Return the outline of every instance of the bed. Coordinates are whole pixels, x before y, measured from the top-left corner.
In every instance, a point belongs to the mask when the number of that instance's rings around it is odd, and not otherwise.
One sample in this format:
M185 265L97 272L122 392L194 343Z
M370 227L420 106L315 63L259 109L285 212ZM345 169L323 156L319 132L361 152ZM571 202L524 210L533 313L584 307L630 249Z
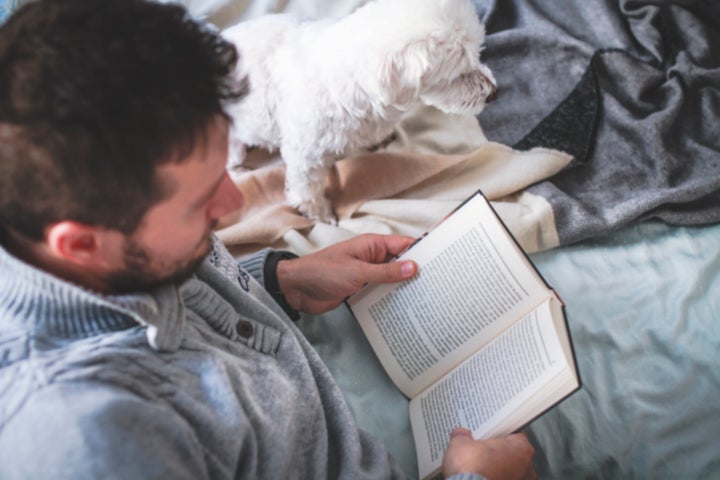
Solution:
M654 221L626 227L605 237L530 255L540 271L564 298L583 388L530 425L527 431L537 449L536 468L540 478L654 478L720 478L720 375L717 368L720 349L720 329L718 322L720 283L720 255L717 249L720 227L673 227ZM406 411L408 403L386 378L357 324L342 310L315 318L302 318L302 326L341 385L360 425L382 439L411 475L417 470Z
M537 449L536 466L541 478L720 478L720 167L720 6L715 2L582 1L562 4L549 1L477 1L476 7L488 31L483 57L499 81L500 97L473 121L426 110L411 113L398 130L399 143L386 149L400 169L395 190L362 182L365 177L377 178L385 162L370 156L339 163L340 190L364 190L335 195L336 210L342 211L339 227L306 224L269 198L266 207L231 222L222 233L238 254L266 245L306 253L350 235L370 231L419 235L473 188L484 190L546 279L564 299L584 388L530 425L527 431ZM339 382L360 425L382 439L409 474L416 475L416 461L407 415L407 400L392 386L350 314L342 307L323 316L302 318L301 325ZM255 1L232 12L246 18L272 11L287 11L310 18L348 13L360 2L291 1L278 4ZM269 212L289 215L284 225L236 231L246 221L264 218ZM223 23L208 10L205 14L222 27Z
M477 118L451 117L426 109L415 110L398 126L396 138L383 150L339 162L329 191L341 219L338 226L314 224L292 212L282 197L283 165L275 157L258 152L256 165L239 184L253 204L225 221L219 234L237 256L269 245L303 254L362 232L421 234L474 189L482 188L546 279L563 299L584 387L526 428L537 450L536 465L540 478L720 478L720 178L720 3L711 0L650 2L640 0L561 2L549 0L474 1L488 32L483 57L499 81L500 97ZM345 306L321 316L303 316L299 323L341 386L359 425L381 439L410 476L418 473L407 413L407 401L389 380ZM347 14L364 1L360 0L184 0L194 15L220 28L267 13L288 12L310 18ZM381 175L395 180L382 184L369 180ZM5 2L0 14L13 9L16 2Z

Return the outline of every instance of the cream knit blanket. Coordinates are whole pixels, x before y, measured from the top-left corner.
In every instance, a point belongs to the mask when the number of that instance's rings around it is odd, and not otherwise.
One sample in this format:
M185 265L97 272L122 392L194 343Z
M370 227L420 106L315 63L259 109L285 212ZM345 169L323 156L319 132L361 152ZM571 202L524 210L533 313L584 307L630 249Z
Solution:
M240 176L236 182L247 201L242 209L224 218L217 233L235 255L241 255L268 246L285 249L304 254L360 233L395 233L417 236L428 230L464 199L479 189L491 200L498 213L528 253L555 247L559 242L550 206L543 198L523 192L525 188L556 173L568 164L572 157L562 152L538 148L527 151L518 151L504 145L487 141L476 119L471 116L448 115L424 106L410 113L396 129L396 139L381 151L343 159L335 164L326 192L339 219L337 226L314 222L300 215L286 203L283 191L284 165L280 159L262 151L252 151L248 159L248 171Z

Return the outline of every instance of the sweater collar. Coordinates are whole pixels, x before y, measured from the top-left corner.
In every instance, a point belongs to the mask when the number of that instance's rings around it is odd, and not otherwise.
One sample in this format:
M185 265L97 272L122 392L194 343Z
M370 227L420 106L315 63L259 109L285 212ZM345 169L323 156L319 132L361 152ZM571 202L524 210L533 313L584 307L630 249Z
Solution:
M177 286L170 284L158 288L150 292L124 295L101 295L67 281L18 259L0 246L0 322L8 321L38 336L70 339L88 337L133 328L139 325L147 327L146 332L149 344L157 350L176 350L181 342L185 315L183 303Z

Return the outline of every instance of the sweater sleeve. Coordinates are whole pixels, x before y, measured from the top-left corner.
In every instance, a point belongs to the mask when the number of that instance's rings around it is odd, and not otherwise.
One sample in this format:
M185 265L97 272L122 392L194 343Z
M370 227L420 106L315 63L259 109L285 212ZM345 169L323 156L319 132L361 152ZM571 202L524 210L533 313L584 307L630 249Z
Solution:
M269 257L276 251L270 248L265 248L253 254L239 258L238 263L239 267L248 273L264 287L266 288L266 276L265 278L266 263Z
M88 389L86 385L68 383L47 388L30 397L0 431L0 478L56 478L89 479L105 478L126 479L205 479L209 477L204 453L193 432L178 414L166 408L162 402L151 402L111 386Z
M292 320L296 321L300 318L300 314L289 305L280 289L276 273L278 262L282 260L297 258L297 255L287 251L277 250L266 248L250 256L244 257L238 260L239 267L245 270L257 280L270 294Z

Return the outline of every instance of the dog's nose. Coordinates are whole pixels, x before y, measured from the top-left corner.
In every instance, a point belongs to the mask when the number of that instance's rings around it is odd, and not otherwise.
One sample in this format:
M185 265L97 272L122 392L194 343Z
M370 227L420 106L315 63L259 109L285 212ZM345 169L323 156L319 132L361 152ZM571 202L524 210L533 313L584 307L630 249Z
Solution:
M499 96L498 89L495 85L490 93L486 98L486 103L489 103L493 101Z

